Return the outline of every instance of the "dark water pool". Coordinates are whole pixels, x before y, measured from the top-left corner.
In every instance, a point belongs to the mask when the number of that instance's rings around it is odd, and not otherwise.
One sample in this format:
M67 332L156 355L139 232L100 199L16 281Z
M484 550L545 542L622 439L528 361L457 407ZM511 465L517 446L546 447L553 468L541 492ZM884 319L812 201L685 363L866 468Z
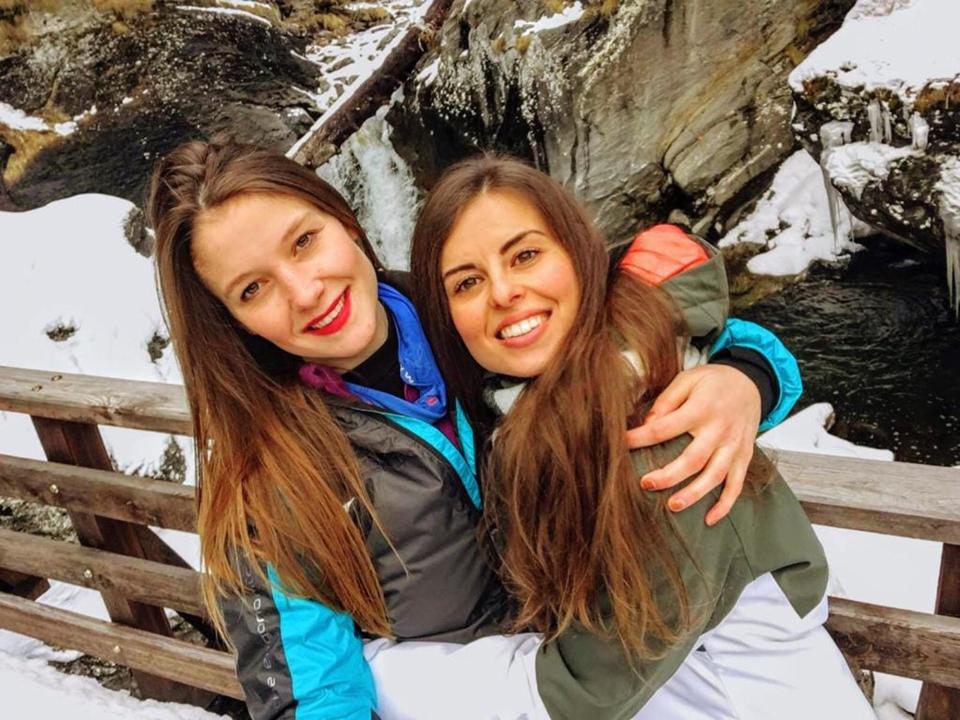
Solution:
M943 267L924 255L882 242L854 256L845 268L815 269L806 280L737 313L741 317L763 324L776 332L798 357L806 388L798 407L824 401L833 404L837 420L831 432L859 444L892 449L898 460L941 465L960 465L960 324L949 309Z

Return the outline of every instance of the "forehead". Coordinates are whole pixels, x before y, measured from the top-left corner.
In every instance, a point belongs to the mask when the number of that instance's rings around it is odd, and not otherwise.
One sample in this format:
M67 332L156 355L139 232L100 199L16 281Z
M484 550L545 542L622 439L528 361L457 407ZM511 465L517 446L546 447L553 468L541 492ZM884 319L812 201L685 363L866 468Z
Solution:
M196 269L207 284L216 290L239 274L253 270L270 259L280 248L279 244L285 233L301 218L326 217L321 211L309 203L296 197L259 193L250 193L236 196L214 208L204 211L197 216L191 243L191 252Z
M499 250L503 243L524 231L535 230L555 241L554 234L547 221L532 202L518 192L506 190L490 190L482 193L474 198L463 208L442 248L441 261L445 264L456 262L459 256L472 251Z

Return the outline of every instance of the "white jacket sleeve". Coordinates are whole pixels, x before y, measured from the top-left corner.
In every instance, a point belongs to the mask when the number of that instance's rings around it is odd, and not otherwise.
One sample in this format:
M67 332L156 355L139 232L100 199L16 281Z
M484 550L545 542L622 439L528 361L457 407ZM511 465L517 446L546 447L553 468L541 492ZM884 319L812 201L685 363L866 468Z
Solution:
M365 643L364 654L373 673L378 702L377 713L382 720L448 720L455 717L464 720L548 720L549 716L539 696L536 678L536 656L543 639L539 634L494 635L465 644L434 642L396 642L380 639Z

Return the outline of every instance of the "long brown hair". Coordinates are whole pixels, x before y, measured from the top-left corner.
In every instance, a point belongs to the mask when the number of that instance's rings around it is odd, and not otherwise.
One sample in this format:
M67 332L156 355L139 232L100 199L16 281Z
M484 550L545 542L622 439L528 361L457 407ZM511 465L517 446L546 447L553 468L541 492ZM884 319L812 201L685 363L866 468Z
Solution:
M351 447L318 392L304 387L297 379L299 360L259 337L246 333L219 300L207 289L195 270L191 248L194 229L201 215L242 194L262 193L300 198L340 221L353 234L375 268L380 266L353 212L338 193L314 173L282 155L258 148L226 141L185 143L164 157L154 170L147 210L156 238L155 258L157 282L176 353L183 375L193 423L198 475L198 530L201 540L204 599L218 629L225 629L218 601L225 594L242 595L244 586L237 555L250 559L254 570L266 581L261 565L271 564L286 592L317 598L349 614L365 631L390 635L384 597L364 539L343 504L353 497L374 518L373 508Z
M660 393L679 371L678 337L686 336L681 317L665 293L624 273L611 275L605 243L579 204L554 179L516 160L488 155L464 161L448 170L429 194L415 230L412 246L412 274L416 278L414 298L453 396L461 397L469 410L483 412L477 390L483 373L457 334L451 318L439 264L442 248L461 212L476 196L492 190L518 194L537 209L571 258L581 286L581 304L569 335L543 373L529 384L499 426L492 453L485 471L485 521L502 535L501 554L504 580L519 602L517 627L531 627L553 637L576 621L592 631L615 632L628 653L650 653L675 639L689 622L687 597L672 550L670 524L661 499L644 498L624 439L628 421L636 420L637 409ZM634 351L643 369L642 378L624 355L624 349ZM666 580L667 596L654 593Z

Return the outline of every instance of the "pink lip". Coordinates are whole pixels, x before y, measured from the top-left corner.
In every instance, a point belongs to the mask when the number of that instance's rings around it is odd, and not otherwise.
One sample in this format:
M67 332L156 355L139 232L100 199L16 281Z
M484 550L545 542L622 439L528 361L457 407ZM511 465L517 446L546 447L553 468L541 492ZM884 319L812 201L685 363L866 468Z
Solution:
M513 349L518 349L527 347L537 342L540 338L547 330L551 314L542 310L535 310L515 314L509 317L499 325L496 331L495 338L501 343L507 347ZM504 328L512 324L534 316L540 315L545 313L547 316L543 323L527 334L511 338L503 338L499 337L499 332Z
M308 322L304 328L303 332L315 335L324 336L333 334L340 330L346 323L349 319L351 308L350 288L348 286L345 291L339 296L337 296L324 312ZM310 327L320 322L333 311L336 306L340 301L341 297L344 299L344 305L337 318L329 324L324 327L317 329Z

